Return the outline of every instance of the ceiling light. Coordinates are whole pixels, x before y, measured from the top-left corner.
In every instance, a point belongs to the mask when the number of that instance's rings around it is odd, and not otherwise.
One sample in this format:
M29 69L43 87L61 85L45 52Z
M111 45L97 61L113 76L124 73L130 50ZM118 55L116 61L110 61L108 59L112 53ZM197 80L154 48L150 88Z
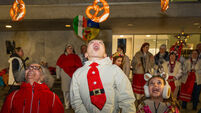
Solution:
M69 27L68 28L72 26L70 25L65 25L65 27Z
M197 26L201 24L197 22L196 22L192 24L195 26Z
M146 37L151 37L151 35L146 35Z
M120 35L121 38L125 36L124 35Z
M133 24L128 24L129 27L133 26Z
M12 28L12 26L11 25L7 25L4 27L8 28Z

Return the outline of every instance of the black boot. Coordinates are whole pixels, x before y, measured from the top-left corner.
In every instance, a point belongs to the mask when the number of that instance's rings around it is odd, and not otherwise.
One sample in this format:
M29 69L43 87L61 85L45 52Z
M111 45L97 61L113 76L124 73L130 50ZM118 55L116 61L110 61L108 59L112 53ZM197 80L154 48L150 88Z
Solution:
M184 101L182 103L182 109L187 109L187 103L188 102Z
M193 103L193 109L191 109L196 111L197 109L197 103Z

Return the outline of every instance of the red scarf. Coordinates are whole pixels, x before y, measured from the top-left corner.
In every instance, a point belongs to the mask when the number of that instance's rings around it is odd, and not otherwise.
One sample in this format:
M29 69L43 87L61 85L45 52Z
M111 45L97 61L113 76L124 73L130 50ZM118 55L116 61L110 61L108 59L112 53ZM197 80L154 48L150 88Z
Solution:
M67 54L69 55L62 54L57 61L57 62L56 66L57 65L64 70L64 72L68 74L71 78L73 74L80 66L81 68L82 64L82 63L79 57L80 56L78 56L75 54Z

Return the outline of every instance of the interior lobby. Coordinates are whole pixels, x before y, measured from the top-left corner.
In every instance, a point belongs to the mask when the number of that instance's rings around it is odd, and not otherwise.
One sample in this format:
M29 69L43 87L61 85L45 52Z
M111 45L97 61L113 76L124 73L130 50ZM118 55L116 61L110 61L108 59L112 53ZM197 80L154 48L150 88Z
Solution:
M110 13L108 19L103 22L99 23L99 34L93 39L100 39L105 43L107 55L110 57L116 52L119 45L123 45L125 48L125 53L129 58L130 62L131 62L136 53L139 51L143 43L148 42L150 45L149 52L155 55L159 52L160 46L164 43L167 47L167 52L179 40L177 36L183 33L189 36L186 40L186 43L182 50L182 57L188 58L190 53L188 52L196 48L197 44L201 43L201 0L169 0L169 8L163 12L161 10L161 0L105 0L108 2L110 9ZM12 44L14 42L16 47L22 47L24 52L24 56L29 58L28 62L39 62L45 59L49 66L56 67L57 60L64 50L66 44L71 43L74 47L76 54L80 54L80 46L88 43L75 33L73 20L76 16L81 15L88 18L85 11L88 6L93 4L94 0L24 0L26 7L26 14L21 21L12 21L9 11L12 5L15 0L0 0L0 61L0 70L9 67L8 60L11 54L8 52L8 48L6 44L8 42ZM56 80L52 90L56 92L62 101L62 94L60 86L61 82L62 81ZM1 109L7 90L8 92L8 87L0 86L0 107ZM198 110L201 109L201 103L199 102L197 111L193 111L191 108L193 104L188 104L189 109L185 110L181 109L181 113L198 113ZM75 113L72 109L68 110L65 110L65 113ZM129 75L130 79L132 79L132 74ZM201 96L200 97L201 102Z

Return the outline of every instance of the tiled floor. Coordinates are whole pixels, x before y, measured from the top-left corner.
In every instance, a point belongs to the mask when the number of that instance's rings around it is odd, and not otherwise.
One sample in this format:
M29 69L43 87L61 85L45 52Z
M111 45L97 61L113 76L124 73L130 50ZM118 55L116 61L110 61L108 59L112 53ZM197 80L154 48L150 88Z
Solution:
M60 87L60 81L56 81L53 88L52 87L52 91L54 91L60 98L63 103L63 98L62 93ZM3 88L5 87L0 87L0 109L2 105L6 94L9 88L7 87ZM182 108L181 113L198 113L198 110L197 111L193 111L192 108L192 103L188 103L187 110L183 110ZM65 113L73 113L75 112L71 109L69 110L65 110ZM198 104L198 109L200 109L201 109L201 103ZM201 101L201 97L200 95L200 99Z

